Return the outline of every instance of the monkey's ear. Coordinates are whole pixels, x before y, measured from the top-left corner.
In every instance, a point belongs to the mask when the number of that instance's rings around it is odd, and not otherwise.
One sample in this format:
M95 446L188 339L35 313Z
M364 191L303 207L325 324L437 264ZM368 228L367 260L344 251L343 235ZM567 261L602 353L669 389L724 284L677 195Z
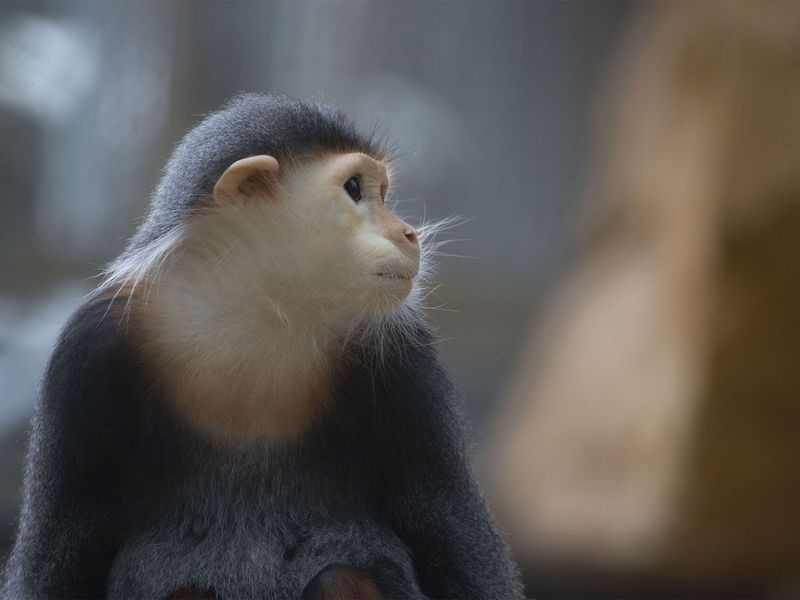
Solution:
M238 160L228 167L215 184L213 194L215 201L222 203L229 202L236 198L248 197L260 192L269 193L273 188L275 181L275 177L279 170L279 163L274 157L267 155L259 155Z

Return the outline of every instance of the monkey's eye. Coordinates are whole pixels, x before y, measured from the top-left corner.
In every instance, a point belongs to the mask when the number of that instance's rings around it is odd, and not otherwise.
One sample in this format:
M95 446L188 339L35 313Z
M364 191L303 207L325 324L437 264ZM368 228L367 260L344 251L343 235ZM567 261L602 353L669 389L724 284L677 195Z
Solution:
M358 202L362 199L361 192L361 187L358 175L347 180L343 186L345 190L354 202Z

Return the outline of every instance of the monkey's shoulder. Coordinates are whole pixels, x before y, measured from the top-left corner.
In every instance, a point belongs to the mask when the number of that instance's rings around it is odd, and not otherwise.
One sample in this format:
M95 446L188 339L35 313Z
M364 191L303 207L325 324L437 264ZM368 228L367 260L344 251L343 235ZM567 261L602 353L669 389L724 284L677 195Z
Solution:
M60 395L68 388L75 386L75 391L89 396L106 391L112 391L116 383L121 384L132 371L136 363L129 326L124 317L119 317L121 301L90 298L74 312L63 328L56 343L45 373L44 392Z
M376 370L363 372L355 376L348 384L361 401L360 411L364 416L361 423L362 433L369 430L379 438L378 444L399 461L424 459L425 455L446 452L458 455L463 451L465 440L465 421L460 408L460 400L454 385L444 369L433 343L433 336L422 328L406 343L393 350Z
M63 328L48 362L35 410L32 444L37 446L69 448L75 459L85 459L109 449L124 445L128 434L137 421L136 395L140 385L139 367L123 322L109 318L114 308L111 304L90 299L76 310Z

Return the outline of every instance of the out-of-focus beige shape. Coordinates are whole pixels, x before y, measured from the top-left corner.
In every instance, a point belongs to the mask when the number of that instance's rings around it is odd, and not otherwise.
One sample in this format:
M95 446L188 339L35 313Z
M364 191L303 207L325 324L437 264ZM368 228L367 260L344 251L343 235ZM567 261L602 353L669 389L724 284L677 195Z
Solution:
M505 414L499 422L489 476L494 504L522 563L565 562L622 573L639 571L703 580L782 579L800 572L800 3L668 3L648 5L635 24L616 72L607 119L596 141L596 185L588 207L594 231L579 266L560 291L519 366Z

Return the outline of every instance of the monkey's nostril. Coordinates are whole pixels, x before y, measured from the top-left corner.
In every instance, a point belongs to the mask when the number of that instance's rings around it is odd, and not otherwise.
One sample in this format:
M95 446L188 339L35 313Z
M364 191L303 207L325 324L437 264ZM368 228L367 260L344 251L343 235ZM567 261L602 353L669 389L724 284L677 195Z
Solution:
M416 231L412 228L408 228L404 230L404 234L407 240L413 244L417 244L417 235Z

